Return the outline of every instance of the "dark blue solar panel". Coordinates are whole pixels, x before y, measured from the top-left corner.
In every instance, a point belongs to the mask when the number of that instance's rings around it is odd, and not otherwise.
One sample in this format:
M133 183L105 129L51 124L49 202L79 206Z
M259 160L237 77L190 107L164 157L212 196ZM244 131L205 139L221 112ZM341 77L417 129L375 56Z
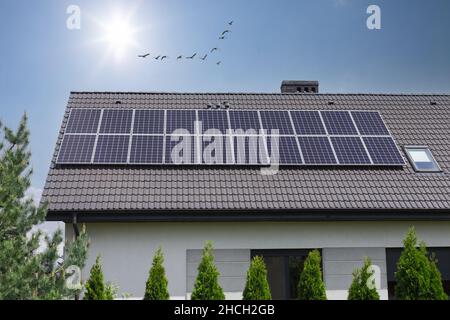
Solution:
M197 163L197 138L194 136L166 136L165 164L193 164Z
M298 137L304 160L306 164L336 164L337 162L333 153L331 145L327 137Z
M296 132L299 135L322 135L326 134L325 128L324 128L318 111L290 111Z
M196 112L193 110L167 110L166 130L166 134L196 134L195 126L196 116Z
M162 164L164 147L163 149L164 136L132 136L132 142L130 156L130 163L143 164Z
M98 127L101 111L100 109L71 109L70 115L66 130L64 131L67 133L97 133Z
M258 134L261 128L257 111L231 111L230 109L229 113L230 117L231 127L234 130L242 130L246 132L244 133L251 134ZM243 132L237 133L242 134Z
M229 129L227 112L222 110L199 110L198 113L199 121L201 121L201 133L211 135L223 134L227 134Z
M374 164L395 165L403 165L404 161L392 138L388 137L364 137L363 139L365 144Z
M267 164L268 160L264 140L261 136L234 136L233 139L235 162L237 164Z
M136 110L135 115L133 129L133 133L138 134L164 134L164 110Z
M111 134L116 133L121 133L123 134L131 132L131 127L133 110L122 110L108 109L103 111L102 120L101 122L100 133L107 133Z
M354 125L349 113L345 111L322 111L321 113L326 127L330 135L357 135L357 131Z
M270 157L270 164L285 164L289 165L294 164L302 164L302 160L296 139L295 137L291 136L267 136L267 144L268 150Z
M353 117L361 135L389 135L389 132L386 127L379 113L377 112L369 112L355 111L351 113Z
M332 143L340 164L370 164L370 160L362 143L360 137L331 137Z
M289 135L293 135L294 131L290 119L289 115L287 111L260 111L261 118L263 127L263 129L267 130L267 134L277 134L274 130L278 130L278 134Z
M203 136L201 143L202 147L201 154L202 163L207 164L233 164L233 155L231 147L230 136Z
M98 138L94 159L94 163L119 164L125 164L127 161L129 142L130 136L126 135L100 135Z
M94 135L65 135L59 152L58 159L57 163L91 163L92 154L96 136Z

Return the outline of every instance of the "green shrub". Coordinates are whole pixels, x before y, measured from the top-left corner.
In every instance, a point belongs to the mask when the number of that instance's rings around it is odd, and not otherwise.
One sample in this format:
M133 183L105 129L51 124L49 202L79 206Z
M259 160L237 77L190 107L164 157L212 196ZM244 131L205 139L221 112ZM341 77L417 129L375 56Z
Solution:
M269 285L267 278L267 272L266 267L264 261L262 257L257 256L252 259L249 269L247 273L247 278L245 288L243 294L243 300L271 300L271 295Z
M146 283L146 289L145 291L144 300L168 300L170 296L168 290L168 281L165 274L165 270L163 265L164 261L163 251L160 247L156 252L154 256L151 269L150 268L148 279Z
M303 300L326 300L326 296L325 287L322 279L321 264L321 258L320 254L318 250L312 250L309 254L304 264L304 268L300 275L298 287L298 299Z
M380 298L378 293L375 287L375 282L372 278L372 282L369 286L370 277L374 274L374 271L368 271L371 266L371 260L366 257L363 267L355 270L353 274L353 280L349 290L348 296L348 300L379 300Z
M441 275L434 259L429 258L426 248L425 243L421 242L418 246L418 241L416 236L415 229L411 226L404 241L404 248L397 263L397 270L395 274L396 283L395 290L396 298L402 300L447 300L448 298L444 291L441 279Z
M224 300L225 298L223 291L218 282L219 273L214 263L213 247L211 242L207 242L204 249L201 261L198 267L198 274L195 283L191 298L193 300Z
M84 300L112 300L114 297L115 291L114 287L110 285L106 285L104 281L104 277L101 264L101 260L100 256L97 256L95 264L92 267L90 271L90 277L86 283L85 288L86 286L86 291L84 295Z

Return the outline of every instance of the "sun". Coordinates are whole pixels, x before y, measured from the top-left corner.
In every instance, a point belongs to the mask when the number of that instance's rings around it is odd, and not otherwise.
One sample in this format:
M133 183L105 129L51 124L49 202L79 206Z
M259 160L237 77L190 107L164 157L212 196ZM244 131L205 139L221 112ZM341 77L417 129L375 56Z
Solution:
M101 36L100 41L107 45L107 53L114 56L116 60L122 60L126 55L130 49L138 47L136 39L136 34L138 30L131 23L132 14L125 15L121 14L121 11L117 10L107 19L99 23L101 30Z

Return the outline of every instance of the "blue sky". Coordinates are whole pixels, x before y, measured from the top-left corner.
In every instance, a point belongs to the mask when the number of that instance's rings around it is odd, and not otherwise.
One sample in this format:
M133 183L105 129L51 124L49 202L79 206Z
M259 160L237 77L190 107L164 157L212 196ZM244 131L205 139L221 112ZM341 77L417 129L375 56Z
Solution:
M282 79L320 80L321 92L450 93L450 0L423 1L419 0L326 0L304 1L232 0L222 1L204 0L178 1L46 0L35 1L21 0L1 0L0 5L0 43L1 49L0 72L0 120L9 126L15 127L24 111L29 114L34 168L33 185L37 190L43 186L64 110L70 91L97 91L278 92ZM120 60L107 55L108 43L97 40L105 34L98 21L108 24L116 10L125 15L132 13L128 24L138 30L133 36L137 46L128 48ZM382 30L369 30L366 26L366 9L371 4L379 5L382 13ZM66 8L73 3L81 8L81 30L66 29ZM221 49L203 63L200 59L175 61L174 56L191 54L197 52L202 55L217 45ZM138 59L136 55L146 52L156 55L169 55L170 59L161 63L151 59ZM235 21L227 40L218 40L218 36L226 27L229 20ZM218 66L214 63L220 60L222 64Z

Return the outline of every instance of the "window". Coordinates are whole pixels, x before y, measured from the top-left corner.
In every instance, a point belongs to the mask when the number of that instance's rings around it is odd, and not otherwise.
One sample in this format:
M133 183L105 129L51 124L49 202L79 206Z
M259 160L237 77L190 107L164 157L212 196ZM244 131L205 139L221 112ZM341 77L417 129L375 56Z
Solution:
M405 152L415 171L420 172L440 172L442 171L433 156L430 150L427 146L405 146Z

